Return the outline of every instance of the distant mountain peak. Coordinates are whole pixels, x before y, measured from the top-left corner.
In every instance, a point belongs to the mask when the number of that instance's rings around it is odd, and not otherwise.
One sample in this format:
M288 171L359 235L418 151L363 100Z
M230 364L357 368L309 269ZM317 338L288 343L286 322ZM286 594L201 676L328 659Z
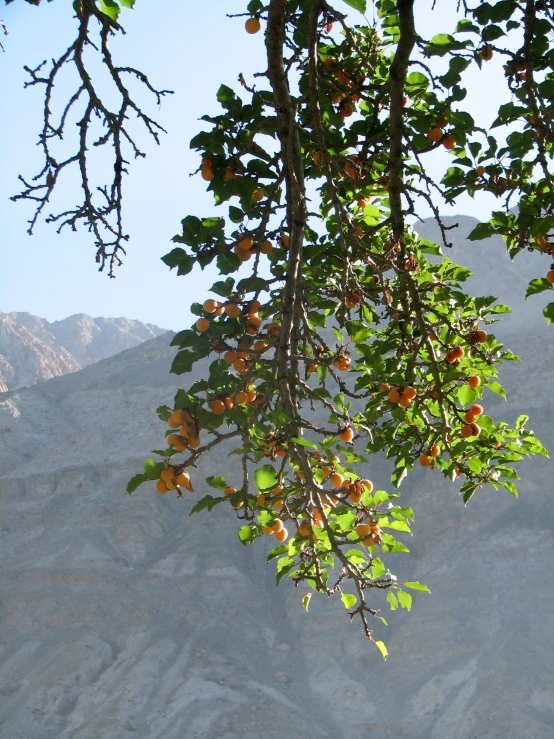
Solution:
M127 318L94 318L82 313L73 315L61 320L52 322L27 312L0 313L0 392L17 389L75 371L163 334L166 330L154 325Z

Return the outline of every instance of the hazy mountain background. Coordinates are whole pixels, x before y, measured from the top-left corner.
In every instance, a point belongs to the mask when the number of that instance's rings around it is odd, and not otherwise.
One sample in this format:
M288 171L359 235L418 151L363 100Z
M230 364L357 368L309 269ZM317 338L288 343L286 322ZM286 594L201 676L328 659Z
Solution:
M93 318L84 314L73 315L63 320L52 322L25 312L14 312L7 314L0 312L0 392L16 389L72 372L163 334L166 330L154 325L124 318Z
M301 592L285 581L276 589L273 562L266 566L267 538L246 549L238 542L236 518L224 504L189 519L191 504L205 492L204 476L222 471L230 482L238 475L237 458L216 454L194 472L195 493L183 502L145 486L130 499L125 493L126 482L160 441L164 428L153 412L160 403L170 402L178 385L194 380L167 374L173 351L166 334L66 376L0 396L1 603L0 608L0 738L5 739L266 739L352 739L362 736L384 739L551 739L554 734L554 512L551 462L540 457L521 465L520 501L505 492L482 489L465 509L456 486L429 471L417 470L401 485L402 498L415 509L414 538L404 537L413 552L394 561L398 577L425 581L433 595L415 594L412 613L384 611L390 627L376 623L376 635L387 642L390 656L386 665L349 620L340 601L313 596L308 615L301 608ZM505 367L502 377L509 394L508 403L486 391L484 401L493 416L513 420L520 412L529 412L531 426L550 450L554 447L552 381L554 350L542 313L543 296L524 302L525 283L548 270L548 260L533 253L510 264L500 238L473 244L464 240L477 221L460 216L450 257L475 269L472 288L478 294L496 294L516 310L496 332L525 360ZM366 472L378 487L390 488L390 468L373 461ZM435 234L433 225L423 224L425 235Z

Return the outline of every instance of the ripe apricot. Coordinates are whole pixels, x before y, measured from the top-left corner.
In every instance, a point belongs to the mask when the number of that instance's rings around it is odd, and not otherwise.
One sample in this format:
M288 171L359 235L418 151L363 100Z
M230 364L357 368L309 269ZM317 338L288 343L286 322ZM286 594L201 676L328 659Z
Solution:
M336 60L332 57L327 57L323 62L324 65L328 70L336 64Z
M247 251L252 248L254 242L252 238L248 236L246 236L239 241L238 246L243 250Z
M390 402L395 403L399 402L400 398L400 393L398 388L397 387L393 387L389 392L387 397Z
M372 492L373 488L373 484L370 480L366 479L361 479L360 482L366 490L370 493Z
M277 533L282 530L283 530L284 526L283 522L281 519L277 519L271 527L273 532Z
M451 134L450 134L446 136L445 137L442 142L443 146L448 150L449 150L453 149L456 145L456 141L455 137Z
M284 489L284 486L280 484L271 489L271 494L275 496L280 494Z
M241 313L241 309L237 304L233 303L227 303L225 306L225 311L226 315L232 318L237 318Z
M482 330L476 330L473 335L473 339L474 343L483 343L487 341L487 339L488 335L486 331L481 329Z
M367 524L361 523L356 525L354 529L355 533L361 538L359 539L364 539L371 535L371 527Z
M471 410L469 410L464 414L464 419L467 424L470 424L476 420L477 416L478 415L474 414Z
M474 422L470 424L472 431L472 436L478 437L479 436L481 432L481 427L476 423Z
M454 355L455 359L461 359L465 354L464 348L460 346L457 346L452 350Z
M288 532L286 528L284 528L274 534L277 541L281 543L285 541L288 537Z
M333 486L337 488L341 486L342 485L344 481L344 477L340 474L335 472L331 476L330 481Z
M553 284L554 282L554 270L549 270L546 275L546 278L549 283Z
M177 476L174 481L178 486L189 487L190 485L190 475L183 469Z
M199 318L196 322L195 327L196 325L196 328L199 332L203 332L207 331L210 325L209 321L205 318Z
M476 376L470 376L468 379L468 384L471 388L475 388L479 386L480 386L481 382L480 377Z
M287 234L282 234L279 239L279 243L283 248L288 249L290 244L290 236Z
M310 533L311 529L310 523L307 519L303 519L298 522L298 532L300 536L306 536Z
M402 394L399 399L399 404L404 407L407 408L411 406L411 399Z
M255 342L253 347L254 351L262 353L265 352L268 346L266 342L260 340Z
M438 127L435 127L430 130L428 134L428 138L433 142L437 142L441 140L444 134L443 133L442 129Z
M176 434L171 434L166 440L168 444L172 446L179 452L184 452L186 448L185 438Z
M224 399L224 403L227 409L232 409L234 404L231 398L227 397Z
M380 385L379 392L383 393L386 392L388 392L390 389L390 385L387 383L383 383Z
M213 171L210 167L206 167L202 169L201 174L202 178L206 181L211 181L213 180L215 175Z
M439 456L440 452L440 447L436 444L435 444L429 449L429 454L431 457L435 457Z
M263 525L262 530L265 535L268 535L273 533L273 531L271 527L264 527Z
M425 467L429 466L431 462L431 458L426 454L421 454L419 457L419 462L421 466Z
M252 195L252 199L256 202L260 202L264 197L265 194L263 189L259 188L259 189L255 190Z
M238 372L242 374L246 369L247 371L247 366L245 361L244 359L239 357L233 364L234 369Z
M219 306L218 302L212 299L207 299L209 300L204 301L203 306L204 311L207 313L211 314L215 312Z
M234 364L235 360L236 361L238 357L237 351L231 350L225 353L223 358L225 362L230 365Z
M240 405L245 404L248 402L248 397L247 393L243 391L238 391L235 397L235 402Z
M341 354L333 361L333 365L340 371L346 371L349 369L351 362L350 358L346 356Z
M481 165L476 168L477 175L481 177L485 174L486 170L484 166Z
M267 241L263 242L260 248L260 251L264 254L268 255L267 254L271 253L273 249L273 245L270 241Z
M161 480L165 482L172 481L174 476L174 470L171 468L167 468L163 470L162 470L160 474L160 476Z
M445 357L447 363L451 364L457 361L458 358L455 350L451 348L447 353Z
M411 400L413 400L416 396L416 391L413 387L409 386L408 386L403 389L402 394L404 396Z
M159 480L156 484L156 488L159 494L164 494L168 492L168 488L166 484L163 480Z
M480 416L483 412L483 408L480 404L474 403L471 407L470 411L476 416Z
M261 317L256 313L250 313L246 315L246 321L248 325L251 325L257 328L261 325L262 321Z
M187 441L188 446L192 449L197 449L200 445L201 441L199 437L190 437Z
M230 168L226 168L226 170L222 179L226 182L236 179L236 175L234 171Z
M248 34L255 34L260 31L261 26L259 18L249 18L245 23L245 28Z
M354 436L354 432L352 428L353 427L347 427L342 431L338 434L339 438L345 443L349 443L353 440Z
M248 390L247 393L248 403L253 403L256 399L257 398L257 394L255 390Z
M361 499L362 499L362 495L361 491L357 490L353 490L349 493L348 497L351 501L352 502L356 504L360 503Z
M224 413L226 409L225 403L221 399L216 399L211 402L210 407L212 412L216 415L220 415Z
M237 489L231 486L227 486L223 491L225 496L230 496L237 492Z
M169 416L168 421L168 425L172 428L177 428L183 424L184 420L183 416L182 411L175 411Z
M473 429L471 425L467 424L462 427L461 432L461 436L464 438L468 438L473 435Z

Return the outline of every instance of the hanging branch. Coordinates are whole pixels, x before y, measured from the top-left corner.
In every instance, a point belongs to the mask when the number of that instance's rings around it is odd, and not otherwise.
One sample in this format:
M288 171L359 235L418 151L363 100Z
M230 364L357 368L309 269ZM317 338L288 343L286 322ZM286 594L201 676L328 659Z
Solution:
M34 68L24 67L31 79L24 86L45 85L43 124L38 143L43 153L44 163L40 171L30 180L18 175L24 189L11 200L30 200L36 203L35 211L29 222L28 234L32 234L39 218L49 202L63 172L75 165L79 172L83 199L73 207L47 216L45 222L58 224L57 233L67 226L76 231L79 224L83 224L94 236L97 262L101 272L108 264L108 275L114 278L114 269L122 263L122 256L126 254L124 245L129 239L123 228L122 212L123 194L122 185L123 175L128 173L129 150L135 158L145 158L128 127L129 115L133 113L158 145L164 128L145 113L131 95L124 81L126 75L135 78L154 96L158 105L169 90L157 90L144 73L132 67L116 66L108 46L109 37L117 31L124 32L120 25L99 10L91 0L82 0L77 16L79 21L77 37L62 55L52 62L50 70L44 73L45 61ZM106 67L119 96L117 105L107 103L108 95L100 96L84 53L90 49L94 50ZM72 66L77 73L79 81L77 88L65 103L61 116L57 117L52 110L54 86L61 81L60 74L68 66ZM113 147L113 179L102 186L93 186L92 161L103 147ZM78 136L72 152L62 158L53 149L53 144L71 136L68 127L72 115L81 115L77 122ZM91 24L95 20L98 24L99 46L91 40ZM98 121L103 131L99 136L95 131Z

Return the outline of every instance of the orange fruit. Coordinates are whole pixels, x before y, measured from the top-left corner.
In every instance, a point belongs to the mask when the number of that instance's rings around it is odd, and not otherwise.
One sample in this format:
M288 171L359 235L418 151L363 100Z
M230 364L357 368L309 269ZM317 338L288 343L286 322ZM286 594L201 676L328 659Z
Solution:
M446 362L451 364L455 362L458 358L454 349L450 349L445 356Z
M160 476L161 480L165 482L171 482L173 479L174 475L174 471L172 468L168 468L161 471Z
M389 392L387 398L388 396L389 401L395 403L399 402L400 398L400 393L398 388L397 387L393 387Z
M461 436L464 438L468 438L473 435L473 429L472 427L469 423L468 425L464 425L461 430Z
M255 34L260 31L261 26L259 18L249 18L245 23L245 28L248 34Z
M190 475L184 470L182 470L175 479L174 481L177 485L186 487L190 485Z
M242 374L247 368L246 361L242 358L238 358L233 364L234 369L238 372Z
M354 432L352 428L353 427L348 427L342 431L338 434L339 438L344 442L349 443L353 440L354 436Z
M248 390L247 393L248 403L253 403L256 399L257 398L257 394L255 390Z
M343 484L344 480L344 478L341 474L334 472L331 476L330 480L331 484L335 487L339 487Z
M476 168L477 175L481 177L485 174L486 170L484 166L481 165Z
M408 408L411 404L411 399L407 398L405 395L401 395L398 402L402 406L406 408Z
M230 181L237 178L236 177L235 172L230 168L226 168L225 175L224 173L223 180L226 182Z
M472 431L472 436L478 437L479 436L481 432L481 428L478 424L474 422L470 424Z
M470 411L476 416L480 416L483 412L483 408L480 404L474 403L471 407Z
M219 306L218 302L212 299L207 299L209 300L204 301L203 306L204 311L207 313L211 314L215 312L218 308Z
M243 250L247 251L252 248L252 247L254 243L253 239L247 236L243 238L239 242L238 246Z
M187 441L188 446L192 449L195 449L199 447L201 442L200 438L190 437Z
M172 434L167 437L166 441L169 445L173 446L176 450L180 452L184 452L186 448L186 444L184 438L176 434Z
M245 404L248 402L248 397L247 393L243 391L238 391L235 397L235 402L240 405Z
M483 343L487 341L487 339L488 335L486 331L481 329L482 330L476 330L473 334L473 342L476 343Z
M318 166L320 163L322 157L322 153L320 151L316 151L314 154L313 158L313 162L315 166Z
M210 181L214 179L214 174L213 169L209 168L211 167L207 167L202 169L201 174L202 178L206 181Z
M429 139L433 142L437 142L441 140L444 134L443 133L442 129L438 127L434 127L429 131L428 135Z
M229 486L223 490L225 496L230 496L237 492L237 489L233 487Z
M426 454L421 454L419 457L419 461L421 466L425 467L429 466L431 462L431 458Z
M439 456L440 452L440 447L436 444L435 444L429 449L429 454L431 457L435 457Z
M227 303L225 306L225 311L226 315L232 318L236 318L241 315L241 310L239 306L233 303Z
M383 383L380 385L379 392L383 393L386 392L388 392L390 389L390 385L387 383Z
M234 404L232 400L228 397L227 396L224 400L224 403L227 409L232 409Z
M255 190L252 195L252 199L256 202L260 202L264 197L265 194L263 189L259 188L259 189Z
M471 410L469 410L465 413L464 417L464 421L465 420L467 424L472 424L470 423L474 422L477 417L476 413L475 415Z
M196 322L195 327L196 325L196 328L199 332L203 332L207 331L210 325L209 321L205 318L199 318Z
M480 378L477 376L470 376L468 379L468 384L471 388L475 388L479 386L480 386L481 382Z
M298 522L298 532L300 536L306 536L310 533L311 529L310 523L307 519L303 519Z
M455 359L461 359L465 354L464 348L460 346L456 346L452 351L454 355Z
M279 243L283 248L288 249L288 248L290 244L290 236L287 234L282 234L279 239Z
M166 484L163 480L159 480L156 484L156 488L159 494L164 494L168 492L168 488Z
M554 282L554 270L549 270L546 275L546 278L549 283L553 284Z
M351 501L356 504L360 502L362 498L362 494L360 491L352 490L349 494L348 496Z
M284 528L274 534L277 541L281 543L285 541L288 537L288 533L287 529Z
M273 247L270 241L267 241L263 242L260 248L260 251L264 254L268 254L272 252L273 248Z
M365 488L369 493L371 493L373 489L373 484L370 480L366 479L361 479L360 482Z
M449 150L453 149L456 145L456 140L454 136L450 134L443 139L442 143L445 148Z
M266 351L267 347L268 346L266 342L260 340L255 342L253 347L254 351L262 353Z
M238 359L238 355L236 351L232 350L225 352L223 359L224 358L225 363L226 362L230 365L234 364L234 362Z
M273 525L271 526L272 530L274 533L278 533L279 531L283 530L284 526L283 522L281 519L277 519Z
M402 395L410 400L413 400L416 396L416 391L413 387L409 386L406 386L402 392Z
M210 405L212 413L216 415L220 415L224 413L226 409L225 403L221 399L217 399L212 401Z
M367 524L361 523L356 525L354 529L355 533L361 538L359 539L364 539L371 535L371 527Z

